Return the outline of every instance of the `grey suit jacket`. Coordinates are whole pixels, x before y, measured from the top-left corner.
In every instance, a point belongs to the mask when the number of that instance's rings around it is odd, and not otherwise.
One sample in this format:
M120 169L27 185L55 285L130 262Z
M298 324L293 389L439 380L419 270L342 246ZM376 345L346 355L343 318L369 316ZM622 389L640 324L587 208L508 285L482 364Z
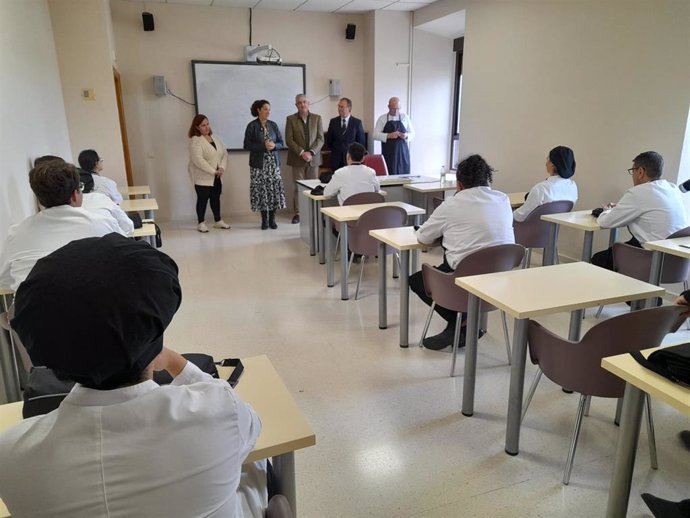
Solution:
M324 143L324 135L321 116L310 112L308 118L309 138L310 142L306 142L306 137L304 129L304 124L297 113L288 116L286 120L285 141L288 150L287 165L299 167L306 164L300 155L300 151L312 151L314 154L311 165L316 166L320 165L321 161L320 151Z

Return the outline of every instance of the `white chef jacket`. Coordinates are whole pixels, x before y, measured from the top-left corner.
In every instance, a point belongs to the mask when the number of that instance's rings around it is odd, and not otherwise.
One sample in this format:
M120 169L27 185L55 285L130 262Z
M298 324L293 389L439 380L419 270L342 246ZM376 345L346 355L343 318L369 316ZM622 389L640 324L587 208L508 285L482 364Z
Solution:
M132 221L123 210L110 199L106 194L95 192L84 193L81 207L91 212L102 214L114 218L117 222L122 234L128 236L133 232L134 226Z
M524 204L513 212L514 221L523 222L533 210L542 205L555 201L571 201L575 204L578 198L578 192L576 183L571 179L563 178L557 175L553 175L535 185L529 192Z
M387 121L401 121L406 131L408 143L413 140L415 136L415 132L410 118L407 114L400 112L395 116L390 116L387 112L378 118L375 126L373 138L382 142L386 142L388 138L388 134L383 132L383 129Z
M158 518L185 517L244 518L238 491L242 463L254 446L261 429L260 420L252 408L239 398L227 382L212 378L189 362L169 386L160 386L151 380L132 386L106 391L89 389L77 384L57 410L45 415L27 419L0 435L0 495L14 517L84 518L135 517Z
M665 180L656 180L632 187L626 191L615 207L602 213L597 220L598 224L603 228L615 228L627 225L631 234L642 244L648 241L660 240L665 239L676 231L689 226L688 218L681 197L681 193L676 185Z
M345 199L355 194L366 192L380 192L380 186L374 170L370 167L359 164L353 164L341 168L335 171L330 182L324 188L324 196L333 196L337 194L339 204L342 205Z
M122 202L123 198L120 192L118 191L116 182L111 179L96 173L92 173L92 177L94 181L94 192L98 192L106 195L115 203L119 205Z
M123 234L116 220L109 216L94 213L80 207L73 207L69 205L62 205L42 210L10 228L0 256L0 287L9 288L16 291L20 283L24 281L37 261L72 241L90 237L100 237L113 232Z
M487 186L480 186L459 191L453 197L446 199L417 231L416 236L421 243L431 244L441 236L447 262L452 268L456 268L462 259L472 253L486 247L514 243L513 220L509 198L505 193L493 190Z

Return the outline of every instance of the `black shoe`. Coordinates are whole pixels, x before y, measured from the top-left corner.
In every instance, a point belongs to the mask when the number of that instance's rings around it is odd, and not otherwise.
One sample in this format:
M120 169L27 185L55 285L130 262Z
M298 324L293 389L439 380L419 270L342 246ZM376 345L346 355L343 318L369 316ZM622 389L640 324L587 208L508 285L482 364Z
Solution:
M268 212L266 211L261 211L262 220L261 225L261 229L264 230L268 229Z
M655 518L688 518L690 511L690 500L685 500L678 502L674 502L662 499L648 493L644 493L640 495L647 505Z
M296 224L300 223L300 216L297 214L293 216L292 220L292 224Z
M275 219L275 211L269 211L269 227L272 229L277 229L277 225Z
M686 449L690 451L690 430L684 430L679 433L679 437L684 445Z
M453 344L455 330L455 326L449 324L442 332L434 336L424 338L423 343L424 347L431 350L441 350ZM461 330L460 339L464 345L464 331Z

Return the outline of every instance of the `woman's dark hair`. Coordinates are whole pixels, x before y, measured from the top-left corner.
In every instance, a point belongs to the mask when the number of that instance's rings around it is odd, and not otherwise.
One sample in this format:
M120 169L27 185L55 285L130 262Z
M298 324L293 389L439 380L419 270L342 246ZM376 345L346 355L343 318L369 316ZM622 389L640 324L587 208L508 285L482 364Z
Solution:
M65 160L60 157L52 155L46 155L39 157L34 160L34 167L45 164L49 162L55 161L60 162L65 162L63 161Z
M456 177L458 182L462 184L464 188L470 188L480 186L488 186L492 181L492 173L494 171L480 155L475 154L467 157L458 164Z
M202 136L198 128L198 127L203 121L209 119L205 115L200 113L196 115L193 119L190 127L188 131L188 137L191 138L195 136ZM210 131L208 135L212 135L212 131Z
M270 105L269 101L268 101L264 99L260 99L262 100L257 100L252 103L250 111L251 111L251 115L255 117L258 117L260 109L265 105L268 104Z
M46 208L70 204L72 194L79 189L80 177L77 169L74 165L63 162L55 161L49 161L32 169L29 174L29 179L31 188L41 205Z
M100 159L99 155L94 149L88 149L81 152L78 157L78 162L81 168L87 171L91 172L95 170L96 166Z

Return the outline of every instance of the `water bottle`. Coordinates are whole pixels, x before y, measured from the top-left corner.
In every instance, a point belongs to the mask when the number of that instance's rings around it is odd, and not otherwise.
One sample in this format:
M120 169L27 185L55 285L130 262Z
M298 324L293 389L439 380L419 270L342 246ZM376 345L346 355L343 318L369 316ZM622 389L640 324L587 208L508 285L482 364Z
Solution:
M443 165L441 166L440 175L440 184L443 186L445 183L446 179L446 175L447 171L445 166Z

